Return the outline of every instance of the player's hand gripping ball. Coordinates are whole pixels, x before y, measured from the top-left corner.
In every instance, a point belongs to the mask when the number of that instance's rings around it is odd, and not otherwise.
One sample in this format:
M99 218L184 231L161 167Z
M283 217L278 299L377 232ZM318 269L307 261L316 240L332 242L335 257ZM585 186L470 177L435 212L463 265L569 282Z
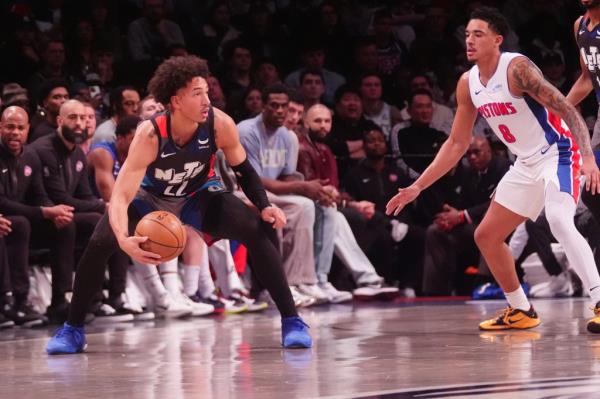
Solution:
M137 224L135 231L135 236L149 237L146 241L139 245L143 250L155 253L161 256L160 262L162 263L178 257L183 251L185 246L187 237L185 228L179 219L172 213L165 211L154 211L144 216Z

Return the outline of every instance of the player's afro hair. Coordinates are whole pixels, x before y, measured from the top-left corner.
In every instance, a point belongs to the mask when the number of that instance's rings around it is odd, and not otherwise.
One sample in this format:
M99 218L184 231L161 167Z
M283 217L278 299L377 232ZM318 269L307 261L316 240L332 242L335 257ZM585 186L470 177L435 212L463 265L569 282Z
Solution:
M158 102L168 105L172 96L176 95L178 90L185 87L192 79L199 76L206 79L209 75L209 70L207 61L196 56L187 56L171 57L160 64L148 84L148 92L154 96Z

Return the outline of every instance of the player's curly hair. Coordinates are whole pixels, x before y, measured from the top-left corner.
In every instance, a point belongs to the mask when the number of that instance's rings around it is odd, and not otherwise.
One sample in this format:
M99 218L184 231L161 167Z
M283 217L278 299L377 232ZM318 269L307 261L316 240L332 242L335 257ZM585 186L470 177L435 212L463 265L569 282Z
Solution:
M195 77L199 76L206 79L209 75L209 70L207 61L196 56L189 55L169 58L159 65L148 84L148 92L154 96L156 100L164 105L168 105L172 96L176 95L177 91L185 86Z

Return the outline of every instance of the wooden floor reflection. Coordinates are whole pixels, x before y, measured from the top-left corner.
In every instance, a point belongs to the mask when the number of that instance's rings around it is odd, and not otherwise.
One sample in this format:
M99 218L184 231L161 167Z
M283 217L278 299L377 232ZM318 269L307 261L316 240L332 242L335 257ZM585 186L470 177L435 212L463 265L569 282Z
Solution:
M89 350L83 355L48 357L43 349L52 330L13 329L0 331L0 398L80 398L252 398L379 397L394 398L423 397L432 398L451 397L538 398L567 393L578 398L598 398L600 389L600 337L585 333L585 318L591 316L588 302L578 299L534 301L543 324L534 330L499 333L484 333L477 330L478 322L502 306L501 302L470 303L454 302L332 305L326 307L303 310L302 314L311 326L315 347L310 350L281 350L279 320L274 310L261 314L196 319L184 321L132 323L89 328Z

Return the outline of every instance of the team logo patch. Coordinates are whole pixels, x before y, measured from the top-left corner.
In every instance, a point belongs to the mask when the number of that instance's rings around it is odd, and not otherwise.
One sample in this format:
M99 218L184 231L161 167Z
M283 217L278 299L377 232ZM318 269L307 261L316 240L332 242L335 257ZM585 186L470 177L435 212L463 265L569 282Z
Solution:
M398 178L398 175L394 174L390 174L389 176L389 180L392 182L397 182Z
M492 93L498 92L498 91L502 90L503 86L502 84L498 83L492 87L490 91Z
M81 172L83 169L83 162L81 161L77 161L76 166L76 170L77 172Z
M24 175L27 177L31 176L32 172L32 168L28 165L27 164L24 168Z

